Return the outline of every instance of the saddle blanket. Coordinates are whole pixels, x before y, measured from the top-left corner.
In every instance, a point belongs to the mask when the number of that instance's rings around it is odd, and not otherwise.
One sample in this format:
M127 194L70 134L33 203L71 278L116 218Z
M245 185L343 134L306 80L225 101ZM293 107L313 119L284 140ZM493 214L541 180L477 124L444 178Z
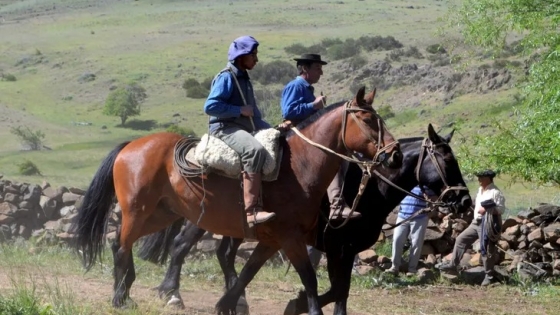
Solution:
M192 160L199 164L217 171L221 175L233 178L239 178L242 168L240 156L223 141L211 135L204 134L196 148L188 152L187 159ZM280 151L278 138L281 132L273 128L257 131L254 138L262 144L266 152L266 157L262 172L264 181L275 181L278 175L282 151Z

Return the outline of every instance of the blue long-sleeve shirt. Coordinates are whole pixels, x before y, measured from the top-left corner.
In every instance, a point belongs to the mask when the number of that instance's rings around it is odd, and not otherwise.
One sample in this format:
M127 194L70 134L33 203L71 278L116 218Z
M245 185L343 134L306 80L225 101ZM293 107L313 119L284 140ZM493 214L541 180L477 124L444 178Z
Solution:
M243 100L230 72L226 70L219 73L213 81L210 93L204 105L204 112L210 116L210 132L212 133L221 128L226 124L234 124L249 132L254 131L249 118L241 115L241 106L244 106ZM227 67L230 67L235 75L247 104L253 106L253 121L257 130L265 129L271 126L263 120L261 113L256 105L252 84L246 71L239 71L233 64L228 63Z
M301 121L307 118L317 111L313 107L313 102L315 101L314 88L306 81L302 77L298 76L286 85L282 92L281 107L283 119L288 120L297 121L295 122Z
M425 201L417 199L408 195L401 201L398 217L404 219L408 218L418 211L427 207L427 203ZM415 186L411 192L422 197L423 197L422 192L419 186ZM423 187L428 197L436 196L434 192L427 187ZM424 218L427 214L422 214L416 217L417 219Z

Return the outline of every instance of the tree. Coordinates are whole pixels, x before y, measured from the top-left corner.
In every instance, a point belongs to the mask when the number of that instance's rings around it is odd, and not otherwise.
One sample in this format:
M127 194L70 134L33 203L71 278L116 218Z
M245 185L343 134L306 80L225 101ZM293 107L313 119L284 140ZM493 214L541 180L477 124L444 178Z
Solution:
M474 137L474 146L470 149L463 145L464 164L468 170L490 166L501 172L511 175L513 181L518 179L540 183L549 183L560 184L560 83L560 22L560 0L464 0L458 8L451 8L451 24L459 26L466 43L500 52L506 45L506 37L513 31L523 34L521 42L525 56L529 56L527 75L519 86L522 95L515 106L516 114L510 122L494 121L498 131L494 134Z
M12 127L10 131L13 134L19 139L22 145L26 147L30 150L40 150L44 147L43 142L45 135L42 131L38 130L34 131L27 127L17 126L19 127Z
M111 116L117 116L121 118L121 126L125 124L126 120L130 117L139 115L141 111L140 104L144 101L147 96L144 88L134 82L118 88L109 93L104 106L103 114Z

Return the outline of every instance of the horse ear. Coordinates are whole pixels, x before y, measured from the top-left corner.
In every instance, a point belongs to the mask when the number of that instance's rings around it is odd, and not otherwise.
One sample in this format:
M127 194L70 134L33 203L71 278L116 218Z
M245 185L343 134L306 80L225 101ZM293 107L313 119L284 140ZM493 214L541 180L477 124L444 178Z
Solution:
M430 123L428 127L428 138L434 143L438 143L442 141L434 129L431 123Z
M373 103L376 93L376 88L374 88L374 90L366 95L364 99L366 103L366 105L371 106L373 105Z
M362 86L358 91L355 97L354 101L357 106L363 106L364 102L365 88L365 86Z
M455 129L453 129L448 135L443 137L443 140L447 143L449 144L450 143L452 138L455 131Z

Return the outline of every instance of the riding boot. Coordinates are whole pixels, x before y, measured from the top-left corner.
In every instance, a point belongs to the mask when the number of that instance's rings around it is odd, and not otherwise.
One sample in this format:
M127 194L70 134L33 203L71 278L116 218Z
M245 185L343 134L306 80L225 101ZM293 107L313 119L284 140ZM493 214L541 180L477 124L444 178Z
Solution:
M261 190L261 173L255 173L251 174L244 171L243 176L244 198L245 207L245 211L247 215L247 222L250 224L257 224L265 222L272 219L277 215L274 213L262 211L262 207L259 203L259 199Z
M341 167L327 189L327 193L331 208L329 217L333 220L341 219L345 219L349 217L349 215L351 219L362 217L360 213L355 211L351 213L351 209L346 203L342 193L342 184L344 180L345 172L345 168Z

